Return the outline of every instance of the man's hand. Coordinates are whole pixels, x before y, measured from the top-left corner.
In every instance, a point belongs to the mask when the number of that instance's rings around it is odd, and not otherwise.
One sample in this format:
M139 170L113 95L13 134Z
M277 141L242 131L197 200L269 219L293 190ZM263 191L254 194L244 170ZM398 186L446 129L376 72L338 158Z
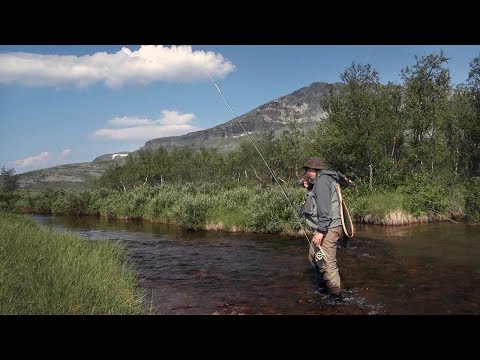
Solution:
M315 233L312 240L317 246L321 246L324 236L323 234L319 232L315 232Z

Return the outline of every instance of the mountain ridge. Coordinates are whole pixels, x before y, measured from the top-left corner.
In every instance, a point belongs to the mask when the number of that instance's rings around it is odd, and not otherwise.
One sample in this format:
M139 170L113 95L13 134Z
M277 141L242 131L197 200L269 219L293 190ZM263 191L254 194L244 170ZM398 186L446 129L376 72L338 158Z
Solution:
M240 144L239 137L245 135L245 131L250 133L268 130L280 131L288 126L289 121L296 119L304 127L311 127L326 118L327 114L320 104L320 100L325 97L331 86L338 88L342 84L336 83L315 82L291 93L280 97L264 104L238 117L208 129L188 133L180 136L165 137L149 140L141 149L155 149L161 146L169 148L188 145L196 149L202 147L214 147L221 151L231 150Z

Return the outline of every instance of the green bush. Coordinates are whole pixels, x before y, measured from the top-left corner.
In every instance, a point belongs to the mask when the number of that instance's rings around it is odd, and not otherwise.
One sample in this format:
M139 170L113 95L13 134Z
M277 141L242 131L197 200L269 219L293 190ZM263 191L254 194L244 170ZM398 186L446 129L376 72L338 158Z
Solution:
M212 206L214 202L211 196L202 195L198 195L194 197L187 196L183 198L175 205L174 205L172 214L177 224L185 228L193 230L203 230L206 228L207 212Z
M150 218L155 219L160 219L166 210L175 204L178 200L179 196L177 192L167 189L162 188L162 190L157 193L149 202L146 207L146 214L150 216Z
M1 193L0 191L0 211L11 212L15 211L15 204L20 198L21 197L17 194L7 193Z
M406 195L405 200L405 210L414 215L415 216L444 214L448 212L450 208L448 198L448 188L443 187L441 183L430 178L426 175L421 174L415 176L404 185L399 188L400 193Z

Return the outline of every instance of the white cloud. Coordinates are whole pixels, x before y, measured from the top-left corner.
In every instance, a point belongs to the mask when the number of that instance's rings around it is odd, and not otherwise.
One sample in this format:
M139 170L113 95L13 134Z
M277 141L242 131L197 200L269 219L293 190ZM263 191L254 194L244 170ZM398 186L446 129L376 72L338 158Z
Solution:
M42 152L41 154L29 157L23 159L17 160L12 161L12 165L13 164L15 168L23 169L24 168L31 167L35 167L40 165L44 165L48 163L52 160L52 155L48 152Z
M0 54L0 83L7 84L18 84L30 86L63 86L73 84L80 87L84 87L99 82L104 82L108 87L118 88L128 83L147 84L156 81L176 82L181 81L192 81L208 79L207 70L212 77L223 78L235 70L235 65L229 61L225 60L222 55L210 51L192 50L191 46L177 46L147 45L133 51L125 47L116 53L109 54L104 52L99 52L92 55L77 56L73 55L46 55L17 52Z
M187 124L196 117L193 113L182 114L171 110L163 110L161 119L153 120L145 118L133 117L118 117L108 120L108 123L117 126L123 125L128 127L113 129L109 128L96 130L91 136L97 138L115 140L137 140L146 141L156 138L182 135L194 131L203 129Z
M133 126L148 125L152 124L152 120L144 118L132 117L116 117L107 121L107 122L113 126Z
M66 157L71 153L72 149L66 149L62 150L60 157L62 158L62 159Z
M186 124L195 118L195 115L191 113L183 114L179 114L178 112L169 110L162 110L163 118L157 121L162 124L165 125L175 125Z
M58 153L54 153L46 151L40 153L40 154L21 159L8 162L16 169L20 169L22 172L29 171L44 168L56 166L64 162L65 158L71 154L72 149L67 148Z
M150 126L140 126L131 128L113 129L102 129L95 131L94 136L99 138L103 138L115 140L140 140L144 141L156 138L181 135L193 131L200 130L189 125L171 125L167 126L155 125Z

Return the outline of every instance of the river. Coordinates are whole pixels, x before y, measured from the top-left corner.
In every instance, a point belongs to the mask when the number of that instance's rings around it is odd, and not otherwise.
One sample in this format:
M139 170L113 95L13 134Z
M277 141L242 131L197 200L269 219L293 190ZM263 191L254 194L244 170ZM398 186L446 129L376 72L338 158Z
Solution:
M356 225L356 237L339 244L337 257L344 290L344 303L334 304L317 287L317 276L307 259L308 245L306 237L294 237L271 234L234 233L212 231L189 231L154 223L103 219L88 217L47 216L33 215L32 218L46 227L63 231L72 231L91 241L112 240L124 244L128 250L128 259L140 279L149 306L155 314L199 314L332 315L399 315L480 314L480 227L461 223L436 223L401 226Z

